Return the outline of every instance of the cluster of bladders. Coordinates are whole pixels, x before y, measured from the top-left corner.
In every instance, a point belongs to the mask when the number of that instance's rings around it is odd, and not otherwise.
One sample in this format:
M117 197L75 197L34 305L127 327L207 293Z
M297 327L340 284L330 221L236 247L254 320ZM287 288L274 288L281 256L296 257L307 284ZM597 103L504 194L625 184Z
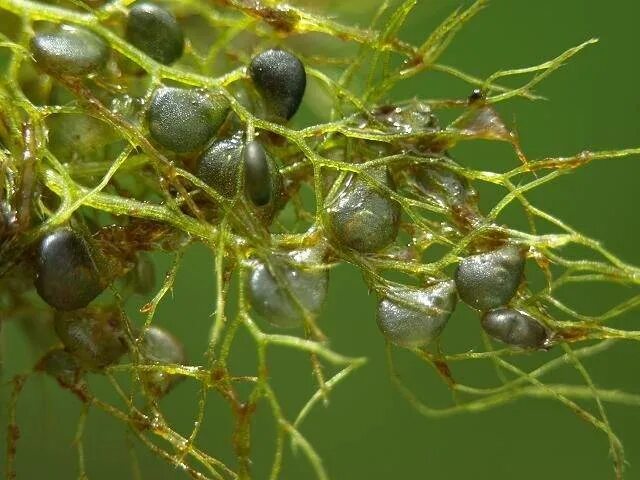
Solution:
M367 169L369 180L353 173L343 176L331 190L322 219L323 226L312 231L325 233L318 245L270 254L268 258L250 258L246 289L251 308L273 325L284 328L301 326L319 314L328 289L328 270L322 266L330 245L336 250L370 254L382 251L395 241L399 228L402 208L388 193L396 189L390 168L384 166ZM551 332L528 314L508 306L523 281L526 247L508 242L492 250L471 255L461 260L452 280L441 280L419 287L387 283L378 292L377 324L389 342L409 349L425 346L441 334L459 299L482 313L481 325L488 335L512 347L527 349L547 348L551 343ZM243 197L255 218L268 225L283 204L285 184L275 161L259 139L248 139L242 130L220 139L216 136L230 114L230 102L221 92L162 86L154 90L146 114L148 134L155 145L174 154L197 154L194 175L228 201ZM41 363L63 383L73 383L68 372L100 370L115 363L133 347L127 341L119 311L103 307L90 307L90 303L108 287L101 255L88 237L65 225L45 235L38 245L35 285L40 296L56 310L55 331L65 348L50 352ZM110 49L98 35L78 27L63 26L54 31L36 34L30 46L37 66L54 77L82 77L104 68ZM269 49L255 56L246 70L272 121L287 121L297 112L306 87L305 67L297 57L282 49ZM175 16L159 6L145 3L133 6L128 13L125 36L132 45L158 62L168 65L182 56L185 38ZM434 192L453 209L474 211L477 200L466 180L443 166L429 165L415 170L415 183L425 192ZM177 338L153 325L143 331L135 345L142 361L151 364L184 364L185 353ZM382 108L376 112L380 118L386 118L390 127L402 128L405 113L412 118L408 122L433 123L433 115L419 108L404 112L398 108ZM140 375L150 391L157 395L165 394L177 379L152 368Z

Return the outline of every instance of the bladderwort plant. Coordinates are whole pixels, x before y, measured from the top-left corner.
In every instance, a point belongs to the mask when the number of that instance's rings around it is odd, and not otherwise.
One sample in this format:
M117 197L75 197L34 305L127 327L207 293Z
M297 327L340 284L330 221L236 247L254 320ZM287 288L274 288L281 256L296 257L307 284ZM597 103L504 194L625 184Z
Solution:
M616 478L624 478L624 448L609 422L604 402L640 405L640 396L596 387L582 360L606 352L618 341L640 339L640 332L613 326L610 322L639 304L640 270L528 201L526 194L591 161L638 154L640 150L586 151L571 157L528 159L515 132L500 117L495 106L516 97L537 100L534 87L593 41L588 41L544 63L477 78L438 61L460 28L489 3L482 0L455 11L418 46L401 41L399 32L417 0L404 1L394 12L384 0L368 28L359 28L279 2L264 0L189 0L134 4L127 0L62 0L58 2L0 0L0 115L0 301L3 324L37 317L56 336L30 371L3 380L9 391L5 478L21 477L15 463L20 454L20 393L33 376L50 375L83 406L75 438L80 478L89 478L82 438L88 412L97 409L126 426L132 438L162 460L195 479L255 479L252 467L252 420L258 408L270 413L276 425L269 479L280 478L288 444L306 457L318 479L328 479L330 470L303 432L304 419L366 361L333 351L317 319L324 303L331 269L344 261L359 269L377 304L377 322L386 340L391 377L401 393L422 415L439 417L494 408L524 396L556 400L607 437ZM157 307L169 297L185 249L197 242L209 248L215 260L215 305L203 364L191 363L177 336L155 324ZM289 349L309 356L317 389L294 417L287 416L271 380L269 353L274 349ZM563 303L557 294L563 287L590 281L633 286L633 296L599 316L588 316ZM404 384L393 360L400 349L433 368L455 395L451 407L433 407ZM388 103L389 92L402 80L440 71L469 83L468 97ZM476 310L483 329L485 351L451 352L438 337L462 301ZM482 140L511 145L519 166L506 171L489 171L480 163L463 167L448 152L455 144ZM236 458L223 459L200 434L211 395L227 403L234 422L229 441ZM167 418L161 399L186 381L199 385L196 420L191 432L178 432ZM491 362L496 369L498 386L468 385L457 381L448 365L463 362ZM296 130L288 123L314 87L332 101L324 119ZM253 339L257 363L253 372L235 371L230 360L240 331ZM149 252L166 252L175 258L156 292ZM502 189L503 197L488 211L480 211L476 187L483 182ZM529 228L524 232L499 222L502 211L517 204L528 217ZM358 45L357 56L327 56L322 38ZM547 375L563 367L576 369L582 382L574 385L547 382ZM86 380L97 375L105 378L119 401L104 399ZM133 294L147 298L138 315L127 315L124 308ZM541 274L544 282L528 282L525 265ZM583 259L564 254L569 246L582 247ZM524 80L514 89L500 83L507 78ZM519 363L524 355L539 363Z

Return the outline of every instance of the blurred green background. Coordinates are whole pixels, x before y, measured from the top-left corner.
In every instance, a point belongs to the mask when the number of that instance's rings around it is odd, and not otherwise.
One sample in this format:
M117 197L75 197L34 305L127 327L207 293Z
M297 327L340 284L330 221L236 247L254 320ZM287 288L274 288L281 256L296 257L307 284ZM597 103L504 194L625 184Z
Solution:
M441 419L422 418L391 386L384 357L384 343L374 322L374 302L354 268L341 267L332 272L329 301L321 322L336 351L355 356L367 356L371 361L335 390L329 408L315 410L301 429L323 458L332 479L511 479L528 480L570 478L593 480L613 478L606 437L555 401L522 400L488 412ZM505 119L518 126L524 149L531 158L573 154L585 149L608 149L640 146L640 106L637 20L640 16L640 2L629 0L492 0L489 7L464 28L441 60L482 78L499 69L538 64L589 38L598 37L602 41L583 52L536 88L550 101L529 102L519 99L499 107ZM640 264L638 198L639 158L632 157L593 163L532 193L529 198L538 206L595 239L632 264ZM18 412L22 435L18 450L18 479L76 479L76 457L72 441L79 411L78 402L48 379L31 380L20 399ZM180 270L173 300L164 302L156 318L185 340L191 358L197 362L205 344L214 301L211 259L202 248L191 249ZM85 441L89 479L131 478L131 467L122 426L97 411L89 416ZM640 357L637 344L629 343L585 363L599 386L640 393ZM271 349L270 367L285 410L292 416L312 389L308 357ZM640 414L633 408L608 405L611 423L626 446L629 479L640 478ZM461 0L420 0L400 36L418 44ZM201 447L229 459L230 423L226 405L212 396L206 410L207 423L199 438ZM406 82L394 97L466 97L470 87L444 75L427 73ZM468 309L460 306L444 335L444 346L449 352L481 348L477 321ZM441 406L450 396L432 372L409 357L400 355L403 375L423 398ZM459 162L488 170L516 164L508 148L473 143L452 151ZM162 402L170 420L184 433L189 431L197 410L196 386L184 383ZM306 1L314 9L333 12L336 17L366 25L378 1L318 2ZM257 415L253 445L257 480L262 478L273 451L273 426L267 416ZM36 361L14 324L8 324L3 339L8 373ZM600 312L620 298L620 290L592 287L571 291L573 303L586 312ZM138 447L143 478L185 478ZM287 448L282 479L313 478L306 461ZM241 338L234 348L234 364L250 373L255 354L250 340ZM472 367L459 373L466 381L486 386L492 370ZM640 330L634 311L622 319L626 328ZM579 381L576 373L571 372L560 379ZM160 265L166 269L167 259L160 257ZM97 391L109 388L97 381Z

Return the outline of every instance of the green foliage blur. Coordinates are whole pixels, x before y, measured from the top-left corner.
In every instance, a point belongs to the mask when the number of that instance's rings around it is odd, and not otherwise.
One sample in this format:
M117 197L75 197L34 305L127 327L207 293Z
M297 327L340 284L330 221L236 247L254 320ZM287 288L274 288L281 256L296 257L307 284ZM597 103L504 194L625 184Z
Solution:
M336 351L354 356L367 356L370 361L336 389L327 408L316 408L301 429L324 460L331 478L340 480L425 479L477 479L508 480L569 479L596 480L613 478L606 437L555 401L522 399L490 411L438 419L423 419L393 388L387 372L383 340L374 321L374 302L356 269L344 266L332 271L328 303L320 322ZM640 65L635 51L640 2L629 0L492 0L489 7L464 28L440 60L482 78L497 70L538 64L591 37L601 38L535 89L550 100L533 102L517 99L497 107L505 120L516 127L529 158L575 154L584 149L613 149L640 146ZM529 194L530 201L605 245L627 262L640 265L638 198L639 158L633 157L592 163ZM18 445L18 479L63 480L77 478L77 457L72 443L80 408L79 402L49 379L39 377L30 381L19 400L18 417L22 435ZM191 359L198 361L204 350L215 299L211 257L201 248L193 247L183 261L172 300L163 302L155 318L184 340ZM134 479L124 426L98 411L90 412L85 435L86 461L90 480ZM640 393L638 345L629 342L584 363L598 386ZM292 415L313 389L313 377L307 355L273 350L270 370L284 406ZM443 74L427 72L403 83L393 93L393 98L465 98L470 86ZM626 447L629 479L640 478L640 414L631 407L607 405L611 423ZM461 0L419 0L400 37L419 44L441 20L460 4ZM198 439L204 449L230 458L231 421L227 406L211 397L206 409L206 424ZM502 170L518 163L511 149L506 146L471 141L450 152L462 164ZM402 374L423 399L440 406L450 401L450 394L435 374L409 356L399 355ZM481 346L477 316L461 304L445 330L443 343L453 351L469 351ZM197 387L184 382L163 401L164 411L182 434L189 433L197 412ZM380 2L374 0L326 1L293 2L334 16L343 21L366 25ZM6 324L4 337L5 372L3 380L35 363L35 354L16 325ZM584 312L599 313L619 299L621 293L611 286L582 284L565 297ZM267 469L273 450L273 423L257 415L252 446L257 480ZM136 446L143 479L186 478L144 450ZM293 480L313 478L306 461L287 448L282 479ZM232 360L239 369L256 365L250 341L236 345ZM496 381L491 369L477 367L461 371L465 379L481 386ZM499 192L480 188L481 206L493 206ZM520 214L502 216L501 221L519 228L524 222ZM301 125L310 120L313 106L306 106L306 115L296 119ZM160 278L170 259L157 257ZM6 420L6 391L2 395L0 420ZM629 312L619 322L637 322L637 313ZM573 370L559 380L579 381ZM102 379L95 379L94 388L108 390Z

